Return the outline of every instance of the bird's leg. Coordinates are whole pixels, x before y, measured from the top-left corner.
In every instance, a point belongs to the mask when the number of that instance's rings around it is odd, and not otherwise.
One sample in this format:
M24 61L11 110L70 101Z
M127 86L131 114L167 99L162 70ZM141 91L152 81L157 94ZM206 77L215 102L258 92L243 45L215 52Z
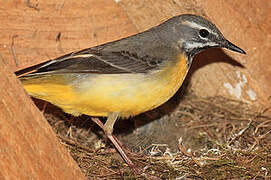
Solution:
M97 118L92 117L92 119L99 127L103 129L107 136L121 155L122 157L129 166L133 171L136 175L140 175L146 178L147 179L151 179L156 180L161 179L143 172L143 170L136 168L133 162L131 161L123 150L122 144L121 143L112 133L114 124L117 119L118 116L117 115L112 113L113 114L109 114L108 118L105 124L105 125Z
M113 132L113 128L116 121L118 117L119 113L108 113L108 117L105 124L104 123L104 127L103 129L106 134L112 134Z
M107 137L113 144L120 154L125 161L129 166L132 170L133 169L136 174L140 174L140 173L137 168L136 169L134 164L126 154L123 149L123 147L119 140L112 134L113 130L113 127L118 117L118 114L116 113L110 113L108 116L106 123L104 124L97 118L92 118L92 119L97 125L103 129Z

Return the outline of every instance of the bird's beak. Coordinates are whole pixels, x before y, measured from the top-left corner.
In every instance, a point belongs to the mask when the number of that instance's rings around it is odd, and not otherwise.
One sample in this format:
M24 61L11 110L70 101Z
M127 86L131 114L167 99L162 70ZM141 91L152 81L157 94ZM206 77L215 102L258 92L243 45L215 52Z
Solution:
M226 39L222 45L222 47L226 48L233 51L243 54L246 54L246 52L232 43L229 41L227 40Z

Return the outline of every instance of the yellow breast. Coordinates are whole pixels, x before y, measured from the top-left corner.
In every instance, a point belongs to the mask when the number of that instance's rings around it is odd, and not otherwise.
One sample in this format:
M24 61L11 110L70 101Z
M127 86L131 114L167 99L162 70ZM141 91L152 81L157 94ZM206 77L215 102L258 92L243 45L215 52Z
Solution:
M107 116L109 112L119 112L122 117L126 117L133 116L152 109L162 104L175 94L181 85L188 71L187 61L185 55L179 56L177 61L168 63L165 67L160 70L146 74L99 74L95 75L91 74L75 75L70 75L66 74L49 76L41 78L30 78L23 81L25 89L33 96L50 102L62 108L66 112L74 115L85 114L92 116Z

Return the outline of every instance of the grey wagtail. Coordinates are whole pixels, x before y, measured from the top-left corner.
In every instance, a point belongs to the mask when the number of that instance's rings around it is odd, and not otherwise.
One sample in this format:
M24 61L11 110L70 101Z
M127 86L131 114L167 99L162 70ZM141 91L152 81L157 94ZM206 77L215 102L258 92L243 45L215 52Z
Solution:
M225 38L215 25L200 16L184 14L172 18L159 25L148 30L132 36L104 44L68 54L60 57L16 72L27 92L32 96L49 102L59 107L67 113L77 116L84 114L97 117L108 117L105 125L97 118L92 118L104 131L127 163L133 168L133 164L122 149L120 142L112 134L114 124L118 118L127 118L153 109L164 103L173 96L182 84L186 76L195 55L205 49L215 47L222 47L245 55L245 51L233 44Z

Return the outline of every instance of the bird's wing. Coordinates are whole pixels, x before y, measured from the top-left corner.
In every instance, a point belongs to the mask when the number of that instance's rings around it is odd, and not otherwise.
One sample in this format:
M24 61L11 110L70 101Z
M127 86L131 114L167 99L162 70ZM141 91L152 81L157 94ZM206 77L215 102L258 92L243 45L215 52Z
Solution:
M139 57L138 54L123 50L117 51L110 51L101 49L94 47L77 52L68 54L53 60L48 61L16 72L16 76L29 76L45 74L71 73L86 73L107 74L130 73L146 73L153 69L157 68L162 61L163 60L158 57L146 55Z

